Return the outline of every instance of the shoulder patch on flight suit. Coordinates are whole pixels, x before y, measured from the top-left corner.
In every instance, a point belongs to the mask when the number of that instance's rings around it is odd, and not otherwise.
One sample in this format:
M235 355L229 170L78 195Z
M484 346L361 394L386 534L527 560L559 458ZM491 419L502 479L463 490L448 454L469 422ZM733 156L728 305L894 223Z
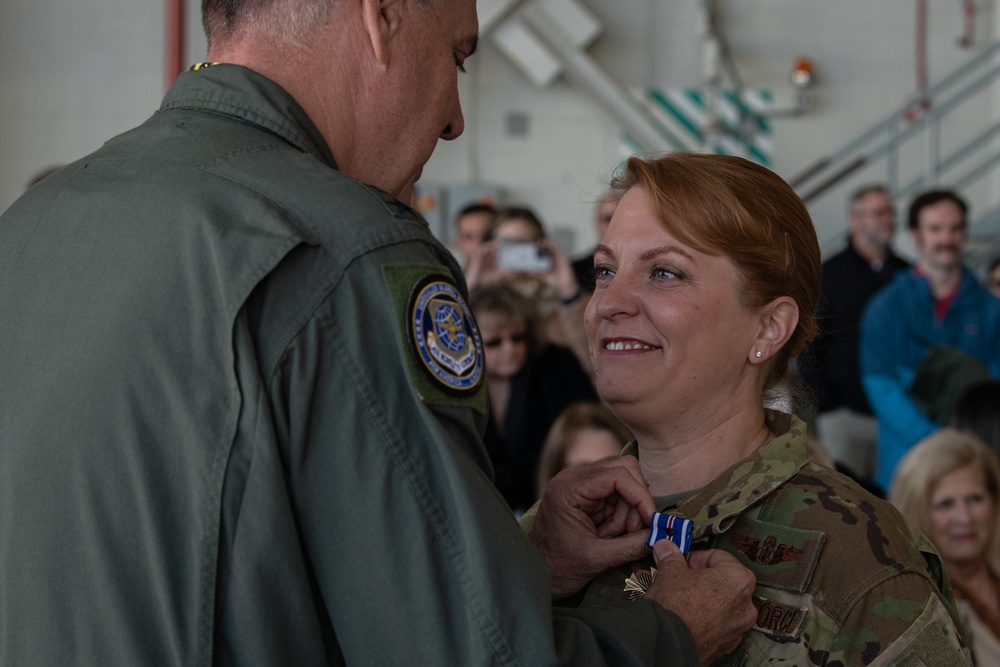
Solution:
M432 264L384 265L383 272L396 306L402 335L406 339L411 377L422 400L429 404L473 408L485 414L486 402L483 379L484 371L482 343L470 310L446 267Z
M743 516L735 523L732 528L718 538L715 545L733 553L743 564L754 572L758 584L802 593L808 587L825 539L824 532L799 529L752 519Z

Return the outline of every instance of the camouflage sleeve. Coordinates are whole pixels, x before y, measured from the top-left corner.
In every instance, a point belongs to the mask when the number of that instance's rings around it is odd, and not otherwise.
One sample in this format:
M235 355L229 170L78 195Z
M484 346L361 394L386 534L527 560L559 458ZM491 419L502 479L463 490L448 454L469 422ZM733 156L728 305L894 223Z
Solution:
M970 651L938 591L922 576L915 573L904 573L888 579L858 598L849 611L832 646L826 665L924 665L928 667L951 667L972 665Z

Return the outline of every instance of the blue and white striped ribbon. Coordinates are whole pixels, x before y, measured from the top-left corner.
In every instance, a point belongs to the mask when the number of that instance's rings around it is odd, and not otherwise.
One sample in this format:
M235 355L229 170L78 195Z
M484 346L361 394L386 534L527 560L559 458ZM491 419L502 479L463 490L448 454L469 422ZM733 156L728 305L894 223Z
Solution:
M647 544L651 547L658 541L662 539L668 539L678 546L682 553L687 554L691 546L693 531L693 521L668 514L658 512L654 513L650 529L650 535Z

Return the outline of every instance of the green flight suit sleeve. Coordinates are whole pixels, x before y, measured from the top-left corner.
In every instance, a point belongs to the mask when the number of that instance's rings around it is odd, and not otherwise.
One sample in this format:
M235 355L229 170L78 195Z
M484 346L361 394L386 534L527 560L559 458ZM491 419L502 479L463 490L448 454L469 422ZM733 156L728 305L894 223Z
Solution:
M523 535L491 481L488 460L479 434L484 416L462 400L443 400L415 378L413 343L401 323L397 300L383 267L397 265L442 264L431 243L407 241L377 247L346 268L321 306L295 335L269 383L277 422L286 432L284 457L294 512L339 648L348 664L396 665L698 664L692 638L677 616L651 603L582 610L552 609L548 568Z

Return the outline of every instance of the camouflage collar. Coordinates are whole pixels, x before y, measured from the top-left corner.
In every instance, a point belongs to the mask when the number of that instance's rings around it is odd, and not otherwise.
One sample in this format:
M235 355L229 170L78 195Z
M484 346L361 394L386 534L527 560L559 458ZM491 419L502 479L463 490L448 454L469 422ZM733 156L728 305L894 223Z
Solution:
M751 456L733 465L704 487L686 498L669 513L693 520L695 526L694 540L700 540L723 532L751 506L760 501L797 473L808 461L808 443L805 424L795 416L772 410L764 410L769 428L778 436L754 452ZM638 448L633 440L622 453L638 456Z

